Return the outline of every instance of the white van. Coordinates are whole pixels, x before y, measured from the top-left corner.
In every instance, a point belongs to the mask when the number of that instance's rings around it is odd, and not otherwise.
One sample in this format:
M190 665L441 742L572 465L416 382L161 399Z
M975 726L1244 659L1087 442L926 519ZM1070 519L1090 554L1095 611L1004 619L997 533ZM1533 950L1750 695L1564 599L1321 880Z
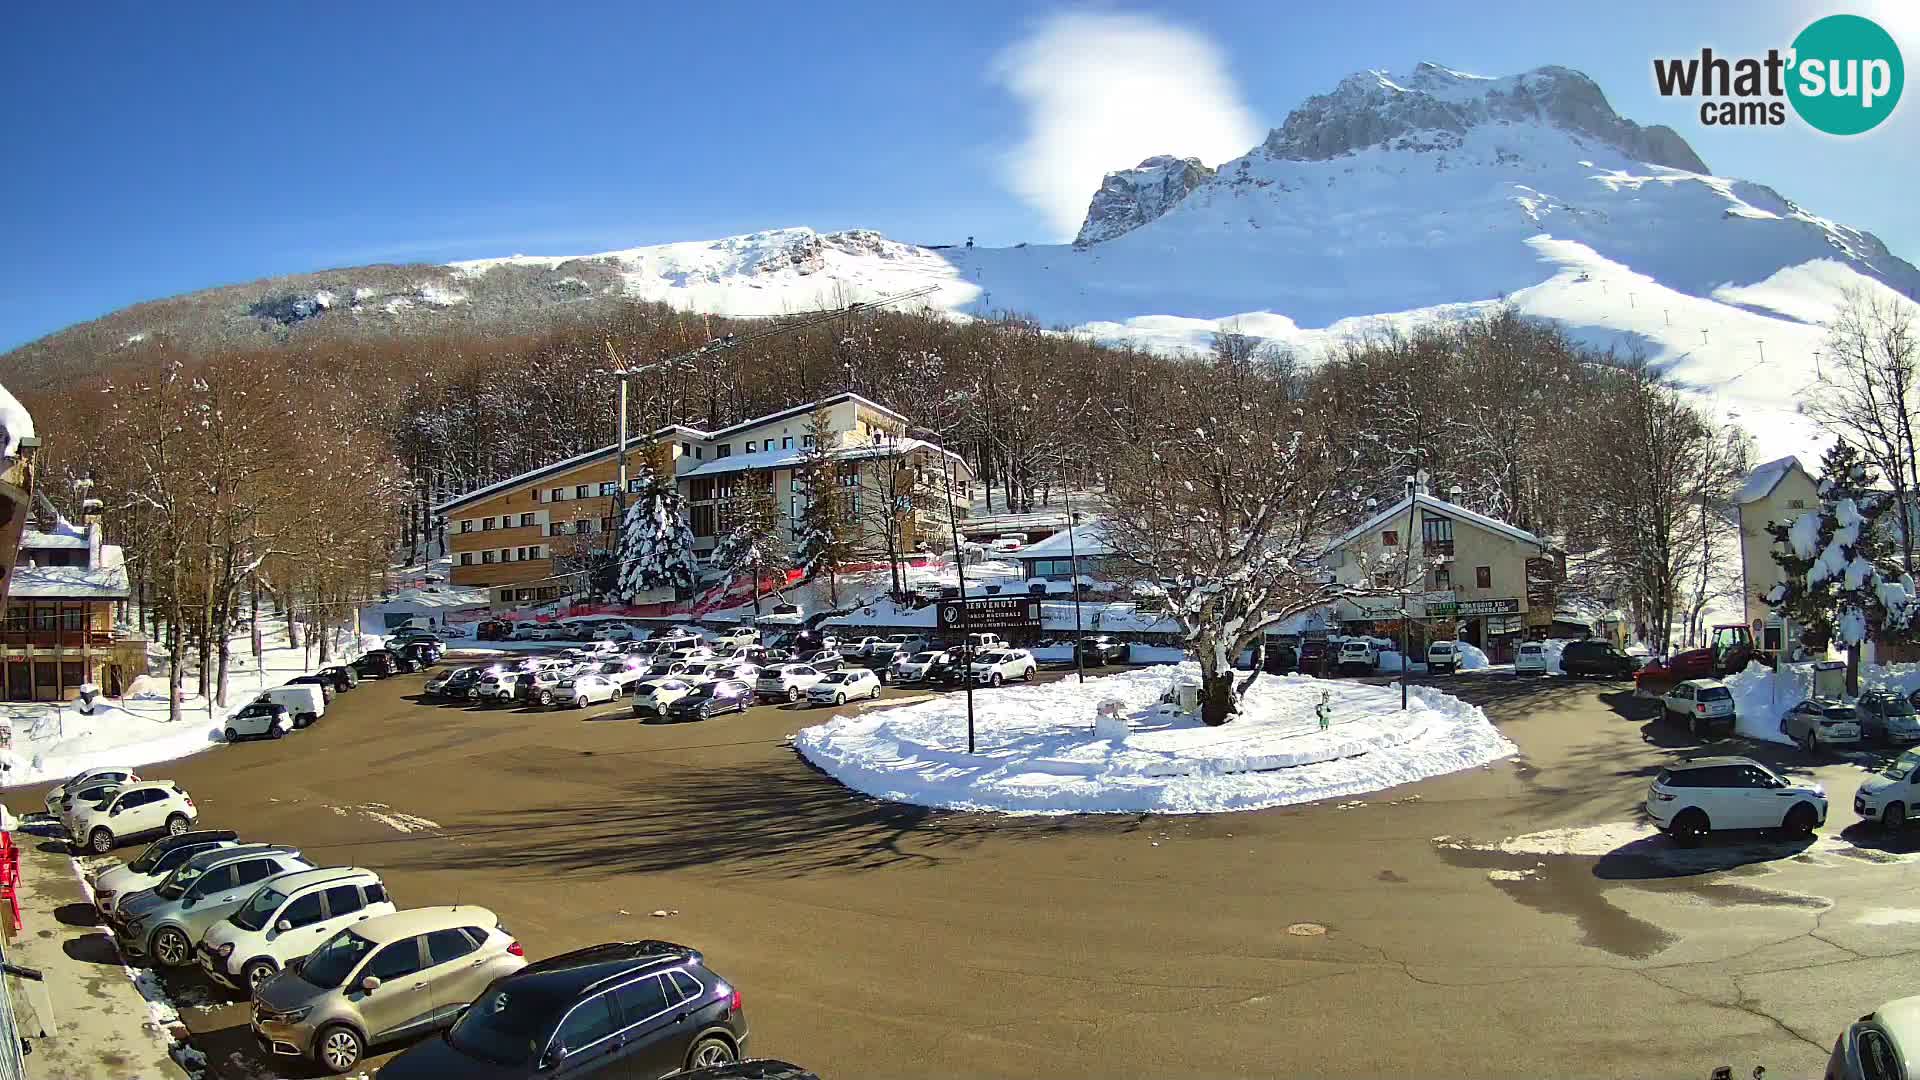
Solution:
M1427 666L1430 674L1452 674L1458 672L1459 662L1459 653L1456 640L1436 640L1430 643L1427 652Z
M295 728L302 728L310 725L325 713L326 705L323 688L315 684L291 684L266 690L256 699L283 705L292 716Z

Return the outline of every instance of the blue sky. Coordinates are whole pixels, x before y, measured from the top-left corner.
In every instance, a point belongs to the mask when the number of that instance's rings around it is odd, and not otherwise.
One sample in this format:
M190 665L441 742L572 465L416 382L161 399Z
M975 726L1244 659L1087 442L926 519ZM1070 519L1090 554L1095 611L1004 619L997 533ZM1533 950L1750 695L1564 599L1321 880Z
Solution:
M285 273L379 261L431 261L516 253L575 253L803 224L822 229L871 227L908 242L1056 240L1079 182L1023 148L1032 131L1069 133L1078 162L1118 154L1105 168L1132 165L1134 142L1185 122L1231 133L1277 126L1298 101L1365 67L1404 71L1423 58L1488 75L1559 63L1591 74L1625 117L1675 126L1716 172L1762 181L1817 213L1876 232L1901 256L1920 261L1920 220L1904 187L1920 170L1920 102L1909 100L1871 136L1845 141L1790 129L1703 129L1691 105L1654 94L1649 59L1713 47L1738 56L1785 44L1811 18L1842 10L1874 15L1898 37L1910 64L1920 59L1920 5L1907 0L1845 5L1766 0L1732 5L1614 2L1565 6L1485 0L1466 7L1424 2L1047 6L986 1L967 5L613 4L524 4L24 5L10 12L0 51L5 157L0 159L0 349L143 299ZM1049 18L1064 13L1165 25L1184 43L1217 50L1218 68L1202 72L1177 51L1161 71L1103 72L1100 77L1175 82L1158 117L1079 116L1102 102L1057 84L1076 77L1044 63ZM1227 111L1240 123L1195 114Z

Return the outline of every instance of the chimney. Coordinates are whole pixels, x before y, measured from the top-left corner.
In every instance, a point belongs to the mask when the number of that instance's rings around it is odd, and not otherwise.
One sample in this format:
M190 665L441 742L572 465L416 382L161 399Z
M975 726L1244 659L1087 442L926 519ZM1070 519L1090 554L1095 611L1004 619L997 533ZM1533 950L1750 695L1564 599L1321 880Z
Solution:
M1458 484L1454 484L1448 490L1448 501L1457 505L1463 505L1462 500L1464 496L1464 488Z
M99 525L102 521L103 503L100 499L90 497L83 500L80 506L83 526L90 527Z

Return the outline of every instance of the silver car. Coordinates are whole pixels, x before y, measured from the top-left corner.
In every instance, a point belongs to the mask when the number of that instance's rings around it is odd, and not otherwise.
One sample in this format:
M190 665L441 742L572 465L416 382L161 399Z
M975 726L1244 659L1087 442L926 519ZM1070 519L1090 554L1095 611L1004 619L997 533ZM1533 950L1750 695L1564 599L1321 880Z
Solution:
M130 862L103 869L91 879L95 907L103 917L110 916L120 898L150 889L163 881L177 868L195 856L213 849L239 846L234 832L209 830L164 837L156 841Z
M117 906L111 923L116 940L125 953L150 956L157 965L176 968L193 962L193 948L211 925L227 917L244 904L262 883L286 872L313 868L311 864L292 849L264 845L245 845L206 852L189 860L154 889L128 895Z

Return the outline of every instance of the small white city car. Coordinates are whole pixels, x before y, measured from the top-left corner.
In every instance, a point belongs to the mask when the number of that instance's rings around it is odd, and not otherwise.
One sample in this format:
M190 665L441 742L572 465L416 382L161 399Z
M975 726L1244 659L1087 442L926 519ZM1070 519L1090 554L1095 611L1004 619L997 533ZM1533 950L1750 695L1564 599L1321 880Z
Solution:
M1646 812L1656 825L1683 846L1695 846L1715 830L1767 829L1777 828L1796 836L1808 836L1827 819L1828 801L1823 788L1817 783L1791 781L1748 757L1700 757L1663 768L1649 786L1645 804Z
M789 702L798 702L809 689L821 680L823 673L807 664L793 663L766 667L760 671L754 683L755 695L762 700L783 700Z
M940 662L947 656L947 652L935 650L908 654L897 654L890 666L890 677L894 682L908 683L924 681L934 664Z
M1455 674L1459 669L1459 653L1456 640L1437 640L1430 643L1427 652L1427 666L1430 674Z
M878 699L884 688L873 671L861 668L847 668L826 673L807 690L808 701L818 704L827 703L842 705L850 700L859 698Z
M97 853L107 853L124 840L162 833L178 835L187 832L198 815L192 799L171 781L141 781L122 786L111 797L84 807L77 805L70 824L70 836Z
M1710 679L1680 681L1662 697L1663 717L1667 720L1685 724L1695 736L1732 733L1735 722L1735 706L1731 690L1719 681Z
M309 955L337 931L374 916L389 914L396 910L375 872L353 866L287 872L264 883L237 910L207 928L194 953L199 964L213 980L232 989L249 992L292 962Z
M295 729L294 717L286 706L263 697L250 703L228 718L224 733L226 741L230 743L245 738L279 738Z
M517 682L522 678L531 677L526 673L511 671L502 671L487 674L469 691L472 699L482 704L499 704L512 700Z
M578 708L618 700L622 694L621 685L612 678L596 674L581 674L562 681L554 690L555 700L562 705Z
M644 718L648 717L665 716L668 705L692 692L695 688L694 684L676 676L642 682L637 686L631 701L632 716Z
M1908 749L1890 762L1877 774L1863 781L1857 790L1854 802L1854 811L1863 818L1878 821L1889 830L1901 829L1920 814L1920 749Z
M1513 665L1515 674L1548 674L1549 666L1545 646L1537 642L1522 642L1517 646Z
M976 657L970 665L970 675L974 682L998 687L1005 681L1016 679L1030 680L1037 671L1037 663L1029 651L1017 649L1009 649L988 652Z

